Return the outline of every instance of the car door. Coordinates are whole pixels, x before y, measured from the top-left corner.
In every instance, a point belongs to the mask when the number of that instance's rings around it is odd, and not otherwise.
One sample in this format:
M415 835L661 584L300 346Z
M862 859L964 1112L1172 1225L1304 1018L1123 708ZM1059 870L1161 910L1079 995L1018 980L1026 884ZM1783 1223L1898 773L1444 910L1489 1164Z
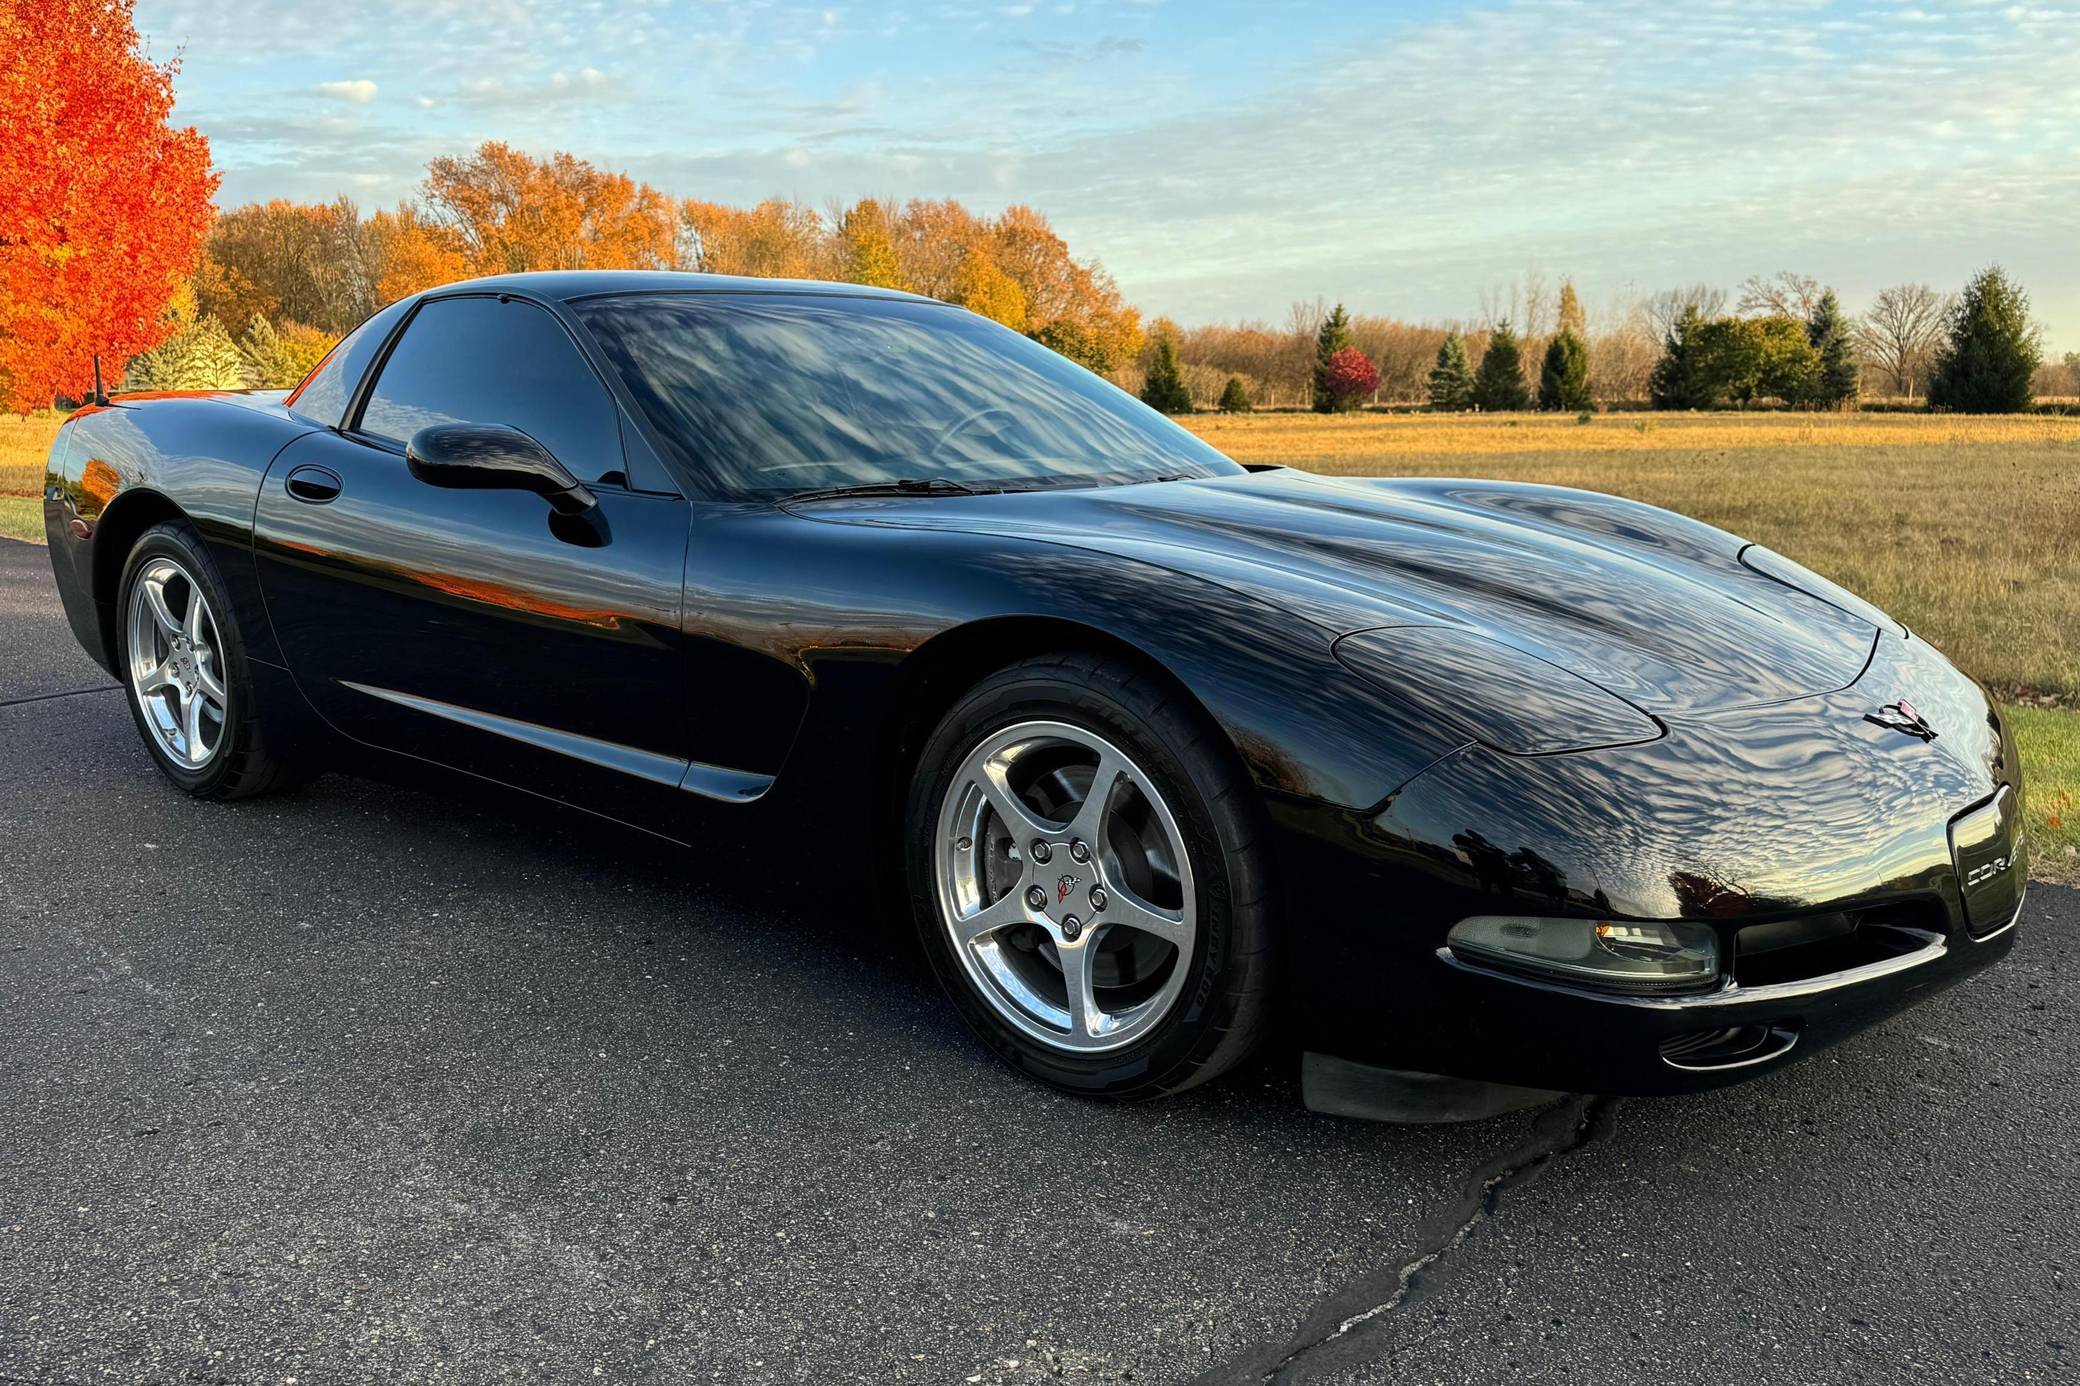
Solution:
M679 627L689 510L646 451L632 486L621 408L560 316L545 306L503 294L433 298L416 306L367 385L348 398L340 426L302 436L274 460L261 489L255 525L257 567L271 622L297 683L313 706L346 736L667 831L658 814L676 807L686 775L686 654ZM436 488L412 475L404 447L419 427L456 422L514 427L542 444L598 498L591 520L574 524L529 490Z

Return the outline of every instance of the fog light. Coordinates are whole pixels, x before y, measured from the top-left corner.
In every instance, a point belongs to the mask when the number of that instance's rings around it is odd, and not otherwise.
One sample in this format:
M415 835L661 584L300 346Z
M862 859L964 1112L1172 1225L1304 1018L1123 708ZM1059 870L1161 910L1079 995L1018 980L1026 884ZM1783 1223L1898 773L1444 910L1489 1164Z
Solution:
M1719 974L1717 933L1708 925L1680 922L1644 922L1492 916L1466 918L1452 928L1447 939L1454 955L1466 961L1625 991L1657 991L1695 988L1714 981Z

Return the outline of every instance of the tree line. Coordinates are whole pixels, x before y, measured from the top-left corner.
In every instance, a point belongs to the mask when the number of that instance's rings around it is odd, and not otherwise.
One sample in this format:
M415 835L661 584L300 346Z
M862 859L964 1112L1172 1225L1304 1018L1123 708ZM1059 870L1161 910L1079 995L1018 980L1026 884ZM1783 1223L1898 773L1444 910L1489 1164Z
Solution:
M563 152L541 158L489 141L467 156L435 159L415 200L366 216L346 197L323 205L276 200L233 208L215 217L185 296L174 298L167 341L130 363L126 384L160 388L289 385L302 377L294 366L386 303L436 285L486 274L555 269L630 268L841 281L907 290L961 305L1033 337L1102 375L1131 363L1145 344L1140 318L1099 265L1074 257L1041 213L1022 205L985 217L952 200L862 200L823 209L777 198L748 208L677 198Z
M1551 288L1537 274L1484 296L1482 323L1421 324L1349 314L1342 305L1297 304L1284 327L1255 323L1183 327L1165 318L1150 324L1150 345L1139 364L1144 400L1164 409L1287 407L1333 412L1378 404L1448 411L1544 409L1577 412L1608 406L1701 409L1754 407L1849 408L1872 395L1970 413L2031 409L2035 395L2080 396L2080 352L2046 363L2024 290L1996 266L1947 298L1919 283L1885 289L1861 317L1846 314L1832 288L1790 271L1744 282L1730 309L1727 291L1703 284L1661 291L1620 307L1595 332L1570 280Z

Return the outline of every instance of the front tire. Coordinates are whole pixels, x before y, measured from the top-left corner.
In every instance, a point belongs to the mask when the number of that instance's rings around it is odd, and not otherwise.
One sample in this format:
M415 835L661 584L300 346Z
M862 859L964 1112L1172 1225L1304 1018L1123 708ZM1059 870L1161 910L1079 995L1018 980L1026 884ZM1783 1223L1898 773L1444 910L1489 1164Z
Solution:
M118 662L133 719L155 764L181 790L201 798L236 799L271 792L307 778L307 772L269 753L244 645L224 585L199 537L188 523L172 520L145 530L131 550L118 592Z
M1166 680L1119 659L1067 652L1021 662L984 679L947 713L920 753L906 809L907 877L920 941L944 988L975 1032L1005 1059L1040 1082L1085 1095L1132 1099L1176 1091L1217 1076L1248 1056L1267 1028L1272 914L1267 842L1253 788L1219 730Z

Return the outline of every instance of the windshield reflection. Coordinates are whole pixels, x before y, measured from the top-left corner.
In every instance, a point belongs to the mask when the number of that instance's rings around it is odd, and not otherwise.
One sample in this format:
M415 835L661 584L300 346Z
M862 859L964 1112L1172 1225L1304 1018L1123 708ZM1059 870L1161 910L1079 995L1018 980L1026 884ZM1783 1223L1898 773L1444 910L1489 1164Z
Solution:
M1241 469L1181 428L1073 362L992 322L937 304L824 295L647 295L595 299L574 305L655 425L682 448L691 463L729 496L759 499L830 487L940 478L980 490L1224 475Z

